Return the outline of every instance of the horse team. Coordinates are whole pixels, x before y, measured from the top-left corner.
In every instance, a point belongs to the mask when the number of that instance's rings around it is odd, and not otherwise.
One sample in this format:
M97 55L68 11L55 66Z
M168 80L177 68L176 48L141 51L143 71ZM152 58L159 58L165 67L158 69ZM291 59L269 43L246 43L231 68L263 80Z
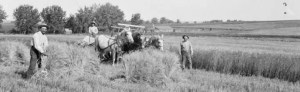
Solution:
M101 61L109 60L113 60L112 61L113 66L116 62L120 60L120 56L126 53L151 47L156 48L160 50L163 50L163 35L157 36L159 35L147 36L137 32L133 33L128 28L124 28L124 30L112 36L102 35L95 36L94 42L95 50L99 52L99 57ZM85 42L88 43L92 43L90 42Z

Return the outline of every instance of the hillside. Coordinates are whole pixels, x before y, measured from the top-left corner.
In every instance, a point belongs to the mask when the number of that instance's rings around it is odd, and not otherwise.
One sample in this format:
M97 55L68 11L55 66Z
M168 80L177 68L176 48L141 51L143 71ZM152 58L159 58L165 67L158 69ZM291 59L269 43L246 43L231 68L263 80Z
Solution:
M255 21L249 22L251 21L246 22L226 23L212 23L192 24L179 24L169 25L172 26L176 31L176 33L170 33L174 35L178 35L187 34L193 36L215 36L244 37L256 37L254 38L261 37L284 38L300 38L300 20L286 20L284 21Z
M170 25L174 28L182 28L199 29L205 29L209 28L221 30L254 30L271 29L281 28L296 27L300 27L300 20L285 20L281 21L252 21L238 22L220 23L210 23L192 24L178 24Z

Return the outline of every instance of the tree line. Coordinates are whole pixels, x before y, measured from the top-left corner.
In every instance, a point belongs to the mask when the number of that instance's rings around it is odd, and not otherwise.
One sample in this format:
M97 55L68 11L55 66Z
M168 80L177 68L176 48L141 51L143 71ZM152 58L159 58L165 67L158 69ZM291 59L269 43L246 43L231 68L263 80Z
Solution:
M44 8L40 11L36 8L31 5L21 5L14 10L13 15L15 19L14 23L15 23L16 28L11 32L16 33L27 34L32 33L36 30L37 26L37 23L41 22L45 22L49 27L48 32L49 33L59 34L64 33L64 28L68 28L72 30L73 33L86 33L90 24L92 21L96 22L96 25L100 31L107 31L112 30L111 26L116 25L118 24L116 23L129 23L134 25L151 24L162 24L177 23L181 23L179 19L178 18L176 22L165 17L161 17L160 19L156 18L152 18L151 20L142 20L141 15L140 13L133 14L131 19L127 21L127 20L124 19L124 13L118 6L110 4L111 3L107 3L102 5L98 4L95 4L91 6L86 6L78 10L77 13L66 16L66 11L61 7L57 5L48 6ZM3 10L1 6L0 7L0 23L4 22L3 21L7 16L4 10Z

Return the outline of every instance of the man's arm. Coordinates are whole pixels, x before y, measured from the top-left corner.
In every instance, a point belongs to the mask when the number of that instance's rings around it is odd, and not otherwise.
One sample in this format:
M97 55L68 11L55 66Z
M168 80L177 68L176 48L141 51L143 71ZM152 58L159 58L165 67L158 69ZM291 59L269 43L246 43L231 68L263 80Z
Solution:
M180 43L179 52L180 56L182 53L181 54L182 49L182 43Z
M44 51L46 51L48 46L49 46L48 40L46 36L45 37L45 44Z
M89 29L89 34L92 34L92 31L90 26Z
M47 56L49 55L45 52L47 52L47 48L49 45L47 37L45 35L45 37L44 41L45 39L44 44L44 49L43 47L44 53L41 53L46 56Z
M191 43L189 44L190 50L191 53L189 54L193 55L193 48Z
M44 51L42 47L40 46L38 45L40 45L40 41L37 35L34 35L33 38L33 45L40 53L44 53Z

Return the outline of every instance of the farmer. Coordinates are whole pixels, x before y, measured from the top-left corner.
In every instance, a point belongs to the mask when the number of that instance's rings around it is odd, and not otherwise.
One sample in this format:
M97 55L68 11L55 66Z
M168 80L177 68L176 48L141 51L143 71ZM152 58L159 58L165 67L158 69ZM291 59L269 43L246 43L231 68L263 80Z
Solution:
M192 44L191 44L189 40L188 42L189 37L190 36L184 35L182 36L183 40L180 44L181 49L181 53L182 59L181 66L183 70L187 67L189 69L193 68L192 67L192 65L191 56L193 55L193 51Z
M47 56L46 51L47 46L48 48L48 40L45 34L47 30L48 26L45 24L40 23L40 25L38 27L38 32L34 33L33 37L31 41L31 45L30 54L31 58L30 59L30 63L29 67L27 71L27 78L30 78L34 73L36 66L37 63L38 65L39 70L42 70L42 72L47 72L44 70L45 66L45 61L42 61L42 56Z
M89 28L89 33L91 37L95 38L98 33L98 28L94 25L96 25L96 22L93 21L91 24L91 26Z
M125 31L131 31L130 27L128 26L124 26L126 27L122 30Z

